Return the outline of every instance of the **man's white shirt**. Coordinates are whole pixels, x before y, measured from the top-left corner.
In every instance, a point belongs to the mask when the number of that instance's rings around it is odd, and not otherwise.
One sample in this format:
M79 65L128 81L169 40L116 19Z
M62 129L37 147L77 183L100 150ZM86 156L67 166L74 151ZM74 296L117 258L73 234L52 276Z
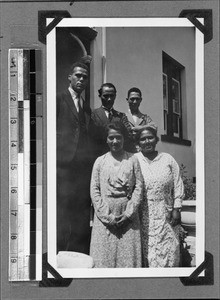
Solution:
M70 86L68 89L70 93L74 103L77 110L77 112L79 112L79 108L78 101L79 101L81 107L83 108L83 102L84 102L83 98L76 93Z

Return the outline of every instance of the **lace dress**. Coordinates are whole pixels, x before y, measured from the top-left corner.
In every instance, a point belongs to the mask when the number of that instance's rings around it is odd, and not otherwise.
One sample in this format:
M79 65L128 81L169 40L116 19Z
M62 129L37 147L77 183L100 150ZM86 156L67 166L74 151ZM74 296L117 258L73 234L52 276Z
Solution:
M172 227L166 219L167 207L181 207L182 199L184 195L184 189L182 180L180 176L179 167L177 163L173 157L166 153L161 153L152 161L147 160L141 152L140 153L135 154L138 158L144 179L145 186L144 189L144 199L141 204L140 209L141 231L142 240L143 262L144 267L178 267L180 258L180 248L179 241Z
M143 180L137 158L130 153L125 152L122 160L119 164L115 164L115 160L112 156L110 152L97 158L94 165L91 180L91 197L95 212L91 238L90 255L93 257L96 268L114 268L141 267L141 248L140 225L138 210L139 205L142 198ZM115 216L120 215L123 211L130 220L127 225L121 228L117 229L112 228L111 223Z

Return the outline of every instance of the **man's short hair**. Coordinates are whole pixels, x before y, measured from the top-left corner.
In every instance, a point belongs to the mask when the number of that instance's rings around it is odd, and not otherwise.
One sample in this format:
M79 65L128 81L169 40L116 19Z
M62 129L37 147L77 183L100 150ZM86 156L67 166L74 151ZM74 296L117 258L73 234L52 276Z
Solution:
M103 87L113 88L115 91L115 95L117 91L115 87L112 83L104 83L104 85L103 83L98 91L99 97L101 97L102 93Z
M87 65L83 63L78 61L78 62L73 63L71 66L70 70L70 74L72 74L73 73L75 68L78 67L82 68L88 71L86 72L89 72L89 69Z
M142 97L142 94L140 89L136 87L133 87L129 89L128 92L128 96L127 96L129 99L130 94L133 92L139 93L140 97Z

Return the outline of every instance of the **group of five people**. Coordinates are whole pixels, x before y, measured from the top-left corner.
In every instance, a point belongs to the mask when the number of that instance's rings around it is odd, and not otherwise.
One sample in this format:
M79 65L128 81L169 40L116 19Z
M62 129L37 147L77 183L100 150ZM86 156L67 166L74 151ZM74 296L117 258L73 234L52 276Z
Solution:
M128 91L127 100L129 107L128 114L116 111L113 107L117 92L115 86L110 83L104 83L98 91L102 106L92 111L83 99L81 95L89 80L88 67L81 63L75 63L72 67L68 78L70 83L69 88L63 93L57 97L57 251L74 251L92 255L94 266L102 268L127 267L170 267L179 266L180 258L180 247L178 237L175 231L175 226L180 218L181 203L184 193L183 183L181 179L178 164L172 156L166 153L158 153L156 147L158 140L157 127L149 116L140 112L139 107L142 100L141 91L137 88L132 88ZM91 202L94 209L94 219L91 233L90 223L91 217Z

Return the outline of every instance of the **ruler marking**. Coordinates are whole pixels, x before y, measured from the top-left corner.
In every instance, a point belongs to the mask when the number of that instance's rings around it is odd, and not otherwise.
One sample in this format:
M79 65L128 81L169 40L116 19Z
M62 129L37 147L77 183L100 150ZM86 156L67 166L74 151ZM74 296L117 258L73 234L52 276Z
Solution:
M20 206L24 204L24 180L23 182L24 174L23 169L24 157L23 153L18 153L18 205L20 205Z
M18 156L17 158L18 150L18 142L14 140L15 141L11 141L10 144L10 153L11 163L13 164L17 164L18 162Z
M41 50L40 52L39 50L35 52L36 69L36 94L42 94L43 92L43 81L41 80L42 76L42 65L41 60L42 62L41 54Z
M42 212L42 183L43 179L42 164L43 160L42 145L43 134L42 123L43 110L42 99L42 94L43 90L42 79L41 81L42 76L41 51L35 51L36 71L36 99L35 103L36 107L36 156L37 168L36 173L37 171L36 186L36 202L37 200L36 207L36 253L36 278L41 278L42 270Z
M30 117L31 117L35 118L36 116L36 95L34 94L30 94Z
M19 122L19 126L17 127L19 127L18 131L19 137L19 153L23 153L24 151L24 109L22 108L18 108Z
M16 140L17 136L18 126L18 119L16 118L10 118L10 139L12 140Z
M11 164L10 169L10 185L12 186L16 186L17 188L18 182L17 173L17 169L18 165L16 164Z
M9 275L9 280L12 281L16 281L18 278L18 261L17 256L10 255L9 260L10 258L10 262L9 266L10 264Z
M30 133L31 137L31 140L35 140L36 138L36 125L37 127L36 121L36 117L31 117L30 120L30 131L31 135Z
M42 164L39 160L39 162L37 162L36 169L36 185L38 185L42 184Z
M31 73L35 72L36 68L35 57L36 50L32 49L30 51L30 73Z
M31 186L30 189L30 195L31 193L30 200L30 208L32 209L36 208L36 186Z
M10 158L9 169L12 172L9 172L9 208L9 217L10 221L9 228L10 226L9 245L10 250L9 257L9 280L18 280L17 255L17 194L17 155L18 151L17 134L17 130L11 126L16 123L11 122L16 115L17 107L17 89L18 85L17 78L17 50L9 50L9 64L10 68L9 75L9 108L10 128L10 133L9 156Z
M30 92L31 94L35 94L36 92L36 73L30 73Z
M10 141L9 152L10 160L9 164L10 208L10 233L9 278L11 281L28 280L41 280L42 265L42 114L42 97L41 52L35 50L9 49L9 64L10 68L9 77L9 103Z
M29 102L28 100L24 100L24 125L23 129L24 133L24 181L25 199L25 204L30 204L30 115Z
M23 270L24 262L24 207L23 203L20 205L18 205L18 250L17 248L18 254L18 278L21 280L23 280L24 276L24 268Z
M40 116L41 118L43 114L42 96L42 94L36 94L36 117Z
M18 102L21 101L23 101L24 97L23 92L23 51L22 49L18 49L18 93L17 91L18 95Z
M24 278L29 279L29 270L28 265L30 253L30 204L25 204L24 207L24 266Z
M17 209L18 205L17 207L18 193L18 188L16 187L11 186L10 189L10 209L13 210L17 210Z
M23 104L24 96L24 92L23 88L24 84L23 75L23 50L19 48L18 53L18 109L19 121L18 138L19 142L18 155L18 276L19 280L23 280L24 278L24 221L24 166L24 110Z
M24 261L24 265L23 272L24 279L28 280L30 276L29 268L30 246L30 78L29 80L30 59L29 50L24 50L23 53L23 119L24 149L24 179Z
M38 116L40 117L36 117L36 139L41 141L41 144L43 139L43 134L42 121L42 117ZM41 154L42 152L42 147L41 149Z
M36 236L36 203L37 199L36 190L36 179L37 175L36 160L36 109L35 80L35 67L36 69L35 62L35 52L31 51L30 56L32 59L30 65L30 112L31 110L30 117L30 151L30 179L31 193L33 197L31 200L30 231L30 274L31 278L36 278L36 271L37 267L36 262L36 249L37 245Z
M30 143L30 147L31 151L30 156L30 163L32 164L36 164L36 140L31 140Z
M9 54L10 59L9 57L10 61L9 62L10 68L10 72L18 71L17 70L17 50L14 49L10 49L9 52L10 56Z
M30 51L28 50L24 50L23 53L23 82L24 80L23 89L23 99L26 100L30 100L30 82L29 78L30 66Z
M9 104L10 108L17 108L17 93L11 91L10 94L10 103ZM13 83L16 84L16 83L17 82ZM17 78L16 79L17 81Z

